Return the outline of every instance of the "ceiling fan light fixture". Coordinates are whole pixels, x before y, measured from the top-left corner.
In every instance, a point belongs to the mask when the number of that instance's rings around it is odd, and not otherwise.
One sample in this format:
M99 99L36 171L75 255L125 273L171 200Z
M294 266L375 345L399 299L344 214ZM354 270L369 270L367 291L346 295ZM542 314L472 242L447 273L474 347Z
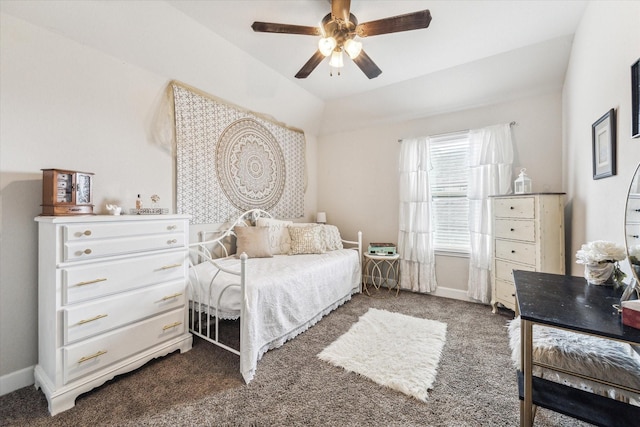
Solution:
M332 37L324 37L320 39L318 43L318 47L320 51L325 57L330 55L334 50L336 46L336 40Z
M344 44L344 49L347 53L351 59L355 59L360 53L362 50L362 43L352 39L348 39Z
M329 63L330 67L337 68L342 68L344 65L343 57L342 52L341 50L334 50L331 55L330 61Z

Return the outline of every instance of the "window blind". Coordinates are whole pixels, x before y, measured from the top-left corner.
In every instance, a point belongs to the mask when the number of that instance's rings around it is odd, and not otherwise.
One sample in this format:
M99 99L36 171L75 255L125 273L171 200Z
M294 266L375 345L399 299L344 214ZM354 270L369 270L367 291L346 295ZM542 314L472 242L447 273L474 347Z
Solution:
M470 252L469 216L469 202L467 196L467 191L470 151L470 144L468 131L431 138L429 142L431 167L429 173L429 179L432 201L432 218L434 225L434 246L435 250L466 253Z

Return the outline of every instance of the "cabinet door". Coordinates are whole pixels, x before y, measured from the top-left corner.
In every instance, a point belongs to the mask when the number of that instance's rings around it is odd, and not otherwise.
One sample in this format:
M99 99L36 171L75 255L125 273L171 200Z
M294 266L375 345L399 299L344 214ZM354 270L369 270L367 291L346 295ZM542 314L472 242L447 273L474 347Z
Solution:
M83 173L76 173L75 194L75 203L79 205L84 204L92 204L92 190L91 175Z
M73 174L68 172L59 172L54 175L54 182L56 194L55 199L56 203L73 203Z

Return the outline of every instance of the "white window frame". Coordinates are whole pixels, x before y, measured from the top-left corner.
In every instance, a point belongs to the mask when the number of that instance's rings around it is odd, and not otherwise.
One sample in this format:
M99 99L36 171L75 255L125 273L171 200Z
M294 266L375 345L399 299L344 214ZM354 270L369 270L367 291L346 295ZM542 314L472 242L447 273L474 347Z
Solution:
M470 139L468 130L429 138L430 161L429 176L429 182L431 193L431 213L433 224L434 250L437 254L468 257L471 250L468 217L469 219L469 203L467 195L470 152ZM455 201L457 205L443 211L443 204L448 200ZM449 227L443 231L442 227ZM450 234L450 240L446 235Z

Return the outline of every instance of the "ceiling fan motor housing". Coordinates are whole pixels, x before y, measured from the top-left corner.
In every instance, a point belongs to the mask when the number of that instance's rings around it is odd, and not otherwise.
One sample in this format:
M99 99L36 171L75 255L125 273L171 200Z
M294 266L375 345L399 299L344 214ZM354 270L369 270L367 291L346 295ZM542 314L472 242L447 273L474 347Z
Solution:
M322 20L322 29L323 27L325 37L333 37L336 41L336 49L340 49L346 41L355 37L356 33L355 31L358 24L357 18L352 14L349 15L349 21L345 21L344 19L333 17L331 13L328 13Z

